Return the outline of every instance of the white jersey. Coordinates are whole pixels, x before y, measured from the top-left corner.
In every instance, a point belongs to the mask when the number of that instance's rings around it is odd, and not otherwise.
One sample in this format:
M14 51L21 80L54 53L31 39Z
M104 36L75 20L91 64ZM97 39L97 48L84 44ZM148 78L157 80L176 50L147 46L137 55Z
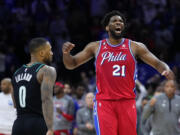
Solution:
M14 122L14 121L16 118L16 110L13 105L13 100L12 102L11 94L9 94L5 95L2 91L0 94L0 133L7 134L11 134L12 130L12 126Z

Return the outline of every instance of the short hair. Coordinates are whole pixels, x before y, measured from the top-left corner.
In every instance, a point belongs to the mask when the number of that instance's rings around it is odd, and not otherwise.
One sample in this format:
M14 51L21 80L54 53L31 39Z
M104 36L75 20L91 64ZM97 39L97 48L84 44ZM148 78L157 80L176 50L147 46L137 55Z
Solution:
M33 53L34 53L41 47L47 44L45 43L49 41L44 38L40 37L38 38L34 38L30 41L29 46L29 50L30 54Z
M117 10L114 10L106 14L105 15L101 22L101 23L104 28L109 24L110 18L117 15L118 16L122 17L124 24L125 28L126 26L126 17L123 15L125 14L123 14Z
M168 81L173 81L176 89L178 89L178 84L176 80L165 80L164 83L164 87L165 85Z

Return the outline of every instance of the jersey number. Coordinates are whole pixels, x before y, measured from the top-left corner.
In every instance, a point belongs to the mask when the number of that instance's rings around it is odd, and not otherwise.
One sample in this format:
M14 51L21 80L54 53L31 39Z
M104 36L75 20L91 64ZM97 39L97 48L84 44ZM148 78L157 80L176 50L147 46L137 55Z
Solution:
M125 65L121 66L117 65L113 65L113 70L114 68L113 72L113 76L120 76L125 77Z
M25 103L26 95L26 87L25 86L21 86L19 89L19 102L21 107L24 108L26 107L26 101Z

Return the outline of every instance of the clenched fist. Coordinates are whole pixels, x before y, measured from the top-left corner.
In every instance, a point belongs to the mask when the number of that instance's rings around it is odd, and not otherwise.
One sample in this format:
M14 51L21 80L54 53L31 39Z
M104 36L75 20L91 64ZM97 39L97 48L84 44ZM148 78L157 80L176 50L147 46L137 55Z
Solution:
M76 46L72 43L70 42L66 42L63 44L62 51L64 54L70 53L70 51Z
M170 70L165 70L160 74L164 76L169 80L174 80L175 78L174 73Z

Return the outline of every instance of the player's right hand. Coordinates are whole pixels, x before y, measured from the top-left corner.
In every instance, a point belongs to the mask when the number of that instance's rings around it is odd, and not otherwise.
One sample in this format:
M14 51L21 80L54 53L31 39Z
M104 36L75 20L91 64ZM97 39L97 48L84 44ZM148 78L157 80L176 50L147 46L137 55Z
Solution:
M70 51L76 46L72 43L70 42L66 42L63 44L62 51L64 54L70 53Z
M174 73L170 70L165 70L160 74L164 76L169 80L174 80L175 78L175 77Z
M46 134L47 135L54 135L53 130L48 130Z

